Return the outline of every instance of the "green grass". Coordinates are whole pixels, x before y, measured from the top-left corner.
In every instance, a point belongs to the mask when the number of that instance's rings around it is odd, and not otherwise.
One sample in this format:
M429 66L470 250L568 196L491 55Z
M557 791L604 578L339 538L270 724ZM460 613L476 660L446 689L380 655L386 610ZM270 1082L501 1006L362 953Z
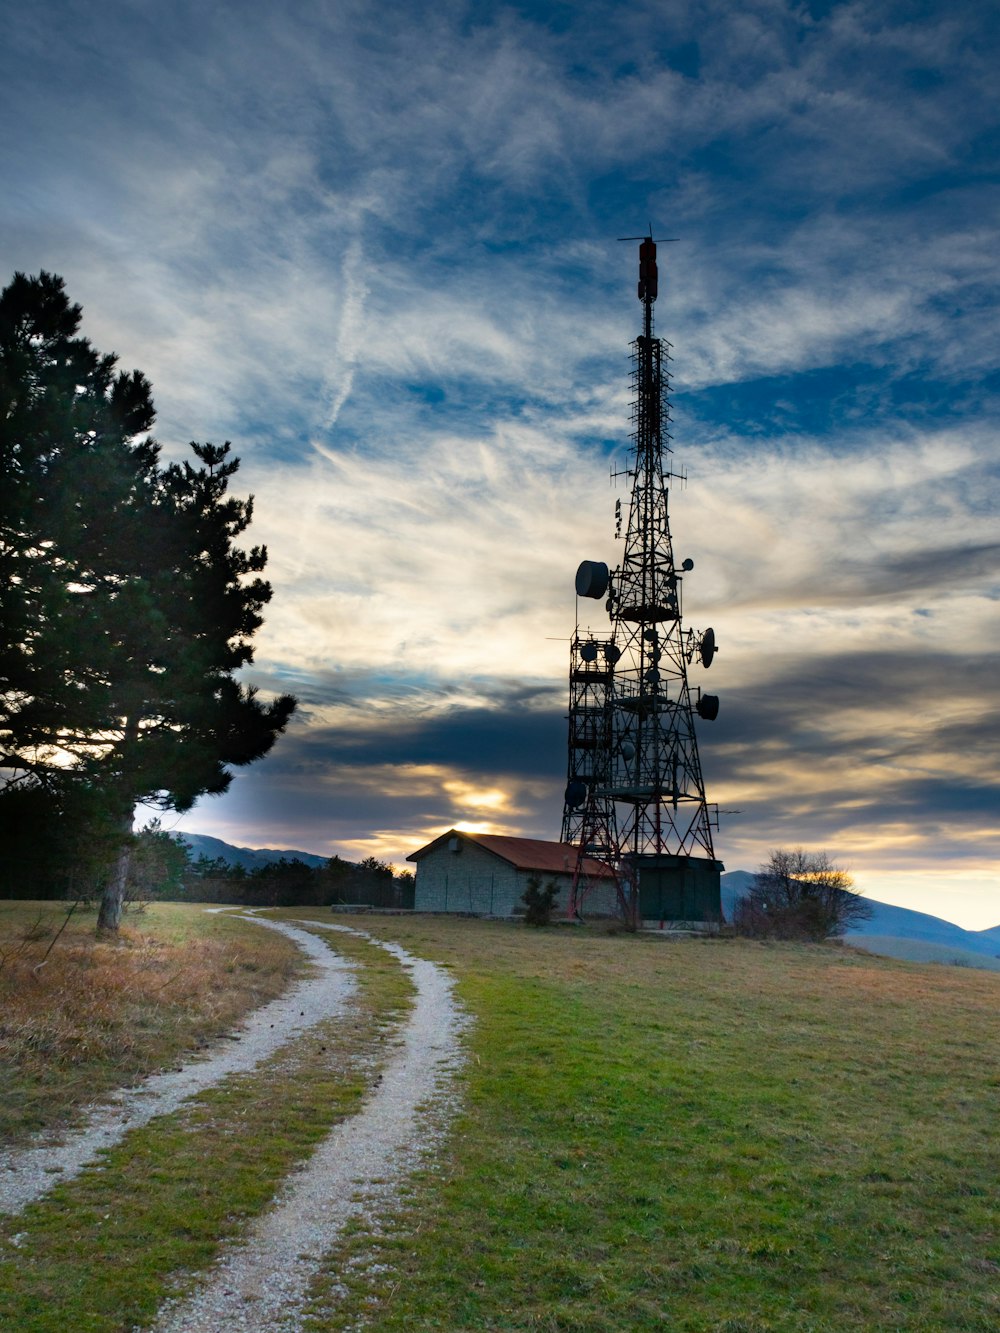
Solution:
M462 1082L464 1106L432 1162L410 1183L395 1212L354 1228L328 1260L313 1292L316 1330L577 1330L581 1333L664 1329L690 1333L994 1330L1000 1326L998 983L994 974L907 964L841 949L723 940L670 942L660 938L431 918L351 917L356 925L451 968L461 1000L475 1017ZM180 1291L212 1260L222 1239L240 1234L332 1123L356 1111L373 1072L364 1054L407 1009L411 985L394 959L355 936L323 936L363 964L363 985L349 1018L303 1038L265 1068L202 1096L192 1107L131 1134L105 1160L4 1226L0 1245L0 1327L108 1333L148 1322L165 1295ZM316 908L281 915L316 919Z
M419 1179L403 1207L374 1232L359 1231L330 1259L328 1278L348 1285L349 1297L336 1304L318 1283L315 1328L405 1329L698 1330L993 1330L1000 1325L1000 1238L997 1234L997 980L875 960L843 950L725 941L679 942L563 931L536 933L500 924L383 919L365 924L455 968L463 1000L477 1016L466 1080L466 1109L452 1137L443 1169Z
M303 1161L333 1125L356 1111L378 1070L369 1057L409 1007L412 987L399 965L384 951L354 937L337 935L336 949L360 962L358 993L343 1016L311 1030L252 1073L225 1081L180 1110L131 1133L99 1162L16 1217L0 1219L0 1327L31 1333L70 1330L74 1333L115 1333L149 1322L164 1299L185 1289L218 1252L221 1241L238 1235L268 1205L287 1173Z

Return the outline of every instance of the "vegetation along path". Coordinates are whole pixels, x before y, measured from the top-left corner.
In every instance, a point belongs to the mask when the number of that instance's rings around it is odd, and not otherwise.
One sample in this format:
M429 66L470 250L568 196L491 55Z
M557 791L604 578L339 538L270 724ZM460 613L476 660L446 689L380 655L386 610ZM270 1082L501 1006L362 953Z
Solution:
M301 1033L341 1011L352 988L351 965L327 949L322 942L306 930L280 922L257 918L260 923L291 937L315 964L319 974L296 985L285 995L261 1008L220 1048L175 1070L152 1076L136 1087L119 1090L105 1103L94 1108L83 1127L55 1145L47 1134L29 1146L0 1153L0 1212L15 1214L59 1184L73 1178L102 1152L121 1140L127 1133L173 1111L196 1094L221 1082L229 1075L253 1069Z
M163 1333L266 1329L314 1333L538 1333L995 1333L1000 1326L998 995L996 974L883 960L845 948L714 938L683 940L590 927L532 932L516 924L416 915L351 917L348 930L304 906L277 915L354 966L342 1006L244 1073L233 1073L141 1126L12 1218L0 1216L0 1328L26 1333ZM158 905L149 911L149 933L210 932L219 996L206 984L199 1004L210 1013L249 961L229 951L253 935L271 999L280 950L287 965L290 940L237 917ZM137 939L79 954L119 973L130 955L158 995L177 964ZM52 1006L80 947L62 938L36 983ZM234 1017L198 1024L166 1007L163 1018L192 1035L233 1031ZM195 949L189 985L206 969ZM127 1023L141 995L117 1009ZM45 1073L30 1059L22 1083ZM14 1078L13 1101L33 1104Z
M409 1172L429 1162L453 1105L464 1013L452 995L453 980L441 965L417 958L401 945L328 921L281 922L254 915L253 920L282 932L306 952L315 974L255 1013L219 1051L111 1097L58 1145L40 1140L0 1155L0 1212L17 1215L0 1220L0 1325L34 1333L68 1327L82 1333L154 1328L159 1331L301 1329L322 1258L350 1228L370 1228L381 1211L395 1206Z
M398 945L379 942L410 974L416 989L415 1000L396 1052L384 1066L375 1092L357 1116L336 1125L303 1169L290 1178L273 1208L257 1220L248 1237L224 1255L206 1282L191 1298L169 1304L156 1326L158 1333L208 1333L221 1328L260 1331L300 1329L311 1283L319 1271L323 1253L330 1249L347 1223L393 1200L401 1179L419 1163L434 1139L435 1116L449 1103L450 1077L458 1065L460 1012L452 996L452 981L438 965L415 958ZM311 921L310 926L345 931L349 929Z

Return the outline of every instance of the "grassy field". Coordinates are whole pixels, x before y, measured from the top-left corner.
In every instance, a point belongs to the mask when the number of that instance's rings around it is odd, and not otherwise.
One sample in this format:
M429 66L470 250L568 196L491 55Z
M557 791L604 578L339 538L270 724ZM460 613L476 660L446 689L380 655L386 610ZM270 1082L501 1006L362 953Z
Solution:
M461 999L475 1017L464 1078L465 1106L435 1168L416 1179L394 1215L347 1237L316 1288L316 1329L565 1330L677 1330L758 1333L768 1330L994 1330L1000 1326L998 979L992 974L899 963L839 949L720 940L688 941L433 918L371 917L350 921L453 969ZM335 939L364 966L356 1019L324 1035L325 1060L307 1040L263 1070L130 1137L103 1166L62 1187L6 1229L8 1262L0 1266L0 1325L26 1329L125 1330L147 1319L174 1282L210 1261L220 1235L235 1235L332 1120L351 1114L372 1075L363 1051L405 1012L409 986L395 962L362 942Z
M0 1217L0 1328L26 1333L123 1333L151 1321L165 1297L179 1293L215 1258L223 1241L240 1235L250 1220L264 1210L289 1172L302 1163L332 1126L355 1111L379 1074L378 1052L409 1006L412 987L396 961L379 948L351 936L338 942L338 951L357 961L359 987L344 1016L317 1026L246 1075L231 1078L130 1135L93 1165L14 1218ZM171 909L156 913L147 925L154 940L160 920L167 936L198 938L205 925L200 910L184 907L178 920ZM242 932L267 955L276 936L247 922L232 921L221 937L231 940ZM224 953L214 974L218 987L227 986L229 953ZM215 986L205 986L211 1012L216 1014Z
M67 920L67 904L0 902L0 1142L8 1143L65 1121L76 1108L106 1091L172 1065L180 1053L202 1047L225 1032L247 1012L281 993L303 966L302 955L288 939L245 921L183 905L159 904L128 915L117 939L96 939L96 910L74 912Z
M360 1234L331 1261L330 1277L352 1289L337 1318L317 1320L317 1328L349 1328L355 1312L379 1329L718 1330L995 1330L1000 1324L1000 1274L997 1039L1000 989L994 976L900 964L841 950L720 940L670 943L660 938L531 931L494 923L389 918L369 926L455 968L461 996L478 1018L467 1077L467 1109L454 1134L446 1170L419 1183L406 1208L376 1236Z

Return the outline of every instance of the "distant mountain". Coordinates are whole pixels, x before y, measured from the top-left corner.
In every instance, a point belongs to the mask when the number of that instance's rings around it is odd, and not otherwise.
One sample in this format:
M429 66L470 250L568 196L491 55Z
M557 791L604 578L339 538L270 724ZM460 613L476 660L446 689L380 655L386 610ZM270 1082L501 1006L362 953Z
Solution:
M844 938L853 946L873 953L916 962L930 962L1000 972L1000 956L992 957L968 948L942 944L915 938L851 934Z
M1000 970L1000 926L980 931L967 931L952 923L931 915L865 898L874 911L871 919L845 934L845 941L875 953L912 961L925 961ZM312 867L323 866L329 858L312 853L288 849L254 849L236 846L214 837L177 831L173 835L191 850L192 855L224 860L229 865L241 865L247 870L254 870L282 859L301 861ZM721 903L725 918L731 919L737 901L746 891L755 877L752 872L737 870L721 875Z
M844 938L847 942L870 951L913 961L932 961L1000 970L1000 926L980 931L969 931L935 916L866 898L873 911L872 917L847 933ZM745 892L755 877L751 872L738 870L721 875L723 913L729 918L739 897Z
M868 899L874 911L870 920L859 925L852 935L890 937L900 937L967 950L995 958L1000 956L1000 927L982 931L967 931L956 925L931 915Z
M254 849L235 846L215 837L176 831L173 836L188 847L195 858L201 855L213 860L222 859L229 865L239 865L248 870L254 870L283 859L300 861L311 867L324 866L329 858L303 851L279 849Z
M755 877L753 873L741 870L723 873L721 879L721 903L723 915L727 920L731 920L737 900L747 891Z

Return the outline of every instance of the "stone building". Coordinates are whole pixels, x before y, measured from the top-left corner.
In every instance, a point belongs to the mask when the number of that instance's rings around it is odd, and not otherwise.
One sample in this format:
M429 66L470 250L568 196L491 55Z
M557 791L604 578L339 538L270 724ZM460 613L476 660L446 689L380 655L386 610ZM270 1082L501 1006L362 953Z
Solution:
M472 833L453 829L406 858L416 864L414 902L416 911L454 912L506 918L524 913L521 898L532 876L539 878L543 887L551 881L558 887L555 915L566 912L578 850L569 844L489 834ZM588 859L583 867L595 886L585 899L587 916L613 916L616 911L616 895L612 875L603 865Z

